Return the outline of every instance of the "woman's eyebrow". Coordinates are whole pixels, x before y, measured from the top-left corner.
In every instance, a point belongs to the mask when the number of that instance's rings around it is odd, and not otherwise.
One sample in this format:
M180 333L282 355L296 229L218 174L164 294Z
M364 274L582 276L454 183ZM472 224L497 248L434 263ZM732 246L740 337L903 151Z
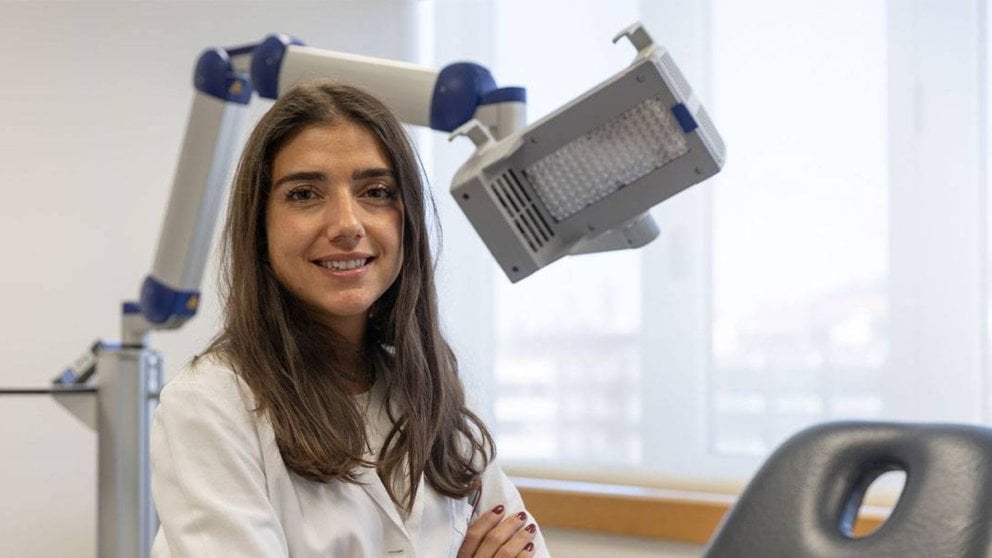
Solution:
M277 180L273 186L274 189L285 183L289 182L312 181L326 181L326 174L318 171L301 171L288 174Z
M364 169L358 169L352 172L352 180L362 180L372 178L388 177L393 179L397 179L397 174L393 169L387 168L368 168Z

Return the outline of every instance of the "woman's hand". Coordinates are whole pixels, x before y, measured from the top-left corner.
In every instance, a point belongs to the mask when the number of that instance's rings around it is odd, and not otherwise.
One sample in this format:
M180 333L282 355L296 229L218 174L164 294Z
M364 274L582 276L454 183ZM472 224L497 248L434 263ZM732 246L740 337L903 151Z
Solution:
M536 533L536 524L529 521L525 511L504 518L504 506L499 505L483 514L470 525L456 558L527 558L533 555L534 545L532 541Z

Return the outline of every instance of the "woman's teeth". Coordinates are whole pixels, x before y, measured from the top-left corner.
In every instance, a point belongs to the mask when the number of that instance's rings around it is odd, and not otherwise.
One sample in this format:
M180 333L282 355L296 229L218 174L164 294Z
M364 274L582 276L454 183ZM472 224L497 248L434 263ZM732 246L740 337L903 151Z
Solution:
M342 261L323 261L319 262L319 265L335 271L341 271L353 269L363 266L367 263L368 259L366 257L362 259L358 259Z

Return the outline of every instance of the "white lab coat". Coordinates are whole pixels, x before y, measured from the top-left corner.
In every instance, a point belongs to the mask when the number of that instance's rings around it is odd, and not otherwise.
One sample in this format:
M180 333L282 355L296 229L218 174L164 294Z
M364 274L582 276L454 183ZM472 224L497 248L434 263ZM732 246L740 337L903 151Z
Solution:
M226 366L215 359L200 358L195 366L182 372L163 389L151 431L152 489L161 524L153 545L152 558L279 558L456 557L473 510L465 500L445 497L422 481L410 517L400 514L373 468L361 468L358 484L336 481L325 483L309 481L289 471L282 460L270 422L250 411L254 407L249 388ZM524 509L520 494L497 465L491 465L483 472L481 511L505 504L507 517ZM373 449L380 447L389 425L377 388L358 403L367 407ZM538 529L535 557L550 556Z

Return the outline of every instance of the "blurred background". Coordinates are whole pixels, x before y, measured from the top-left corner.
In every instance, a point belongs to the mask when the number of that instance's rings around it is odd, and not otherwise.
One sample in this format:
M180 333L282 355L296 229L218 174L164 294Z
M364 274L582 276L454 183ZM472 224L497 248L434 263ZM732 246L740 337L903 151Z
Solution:
M642 250L563 259L516 285L509 284L447 193L451 177L472 151L470 142L412 128L439 206L443 231L439 271L444 326L458 355L471 399L497 433L501 462L516 475L701 490L736 491L784 438L809 424L844 418L992 423L989 318L989 17L985 0L756 0L744 3L728 0L231 2L0 2L0 244L5 262L0 278L0 387L42 387L97 338L117 338L120 301L135 298L153 257L192 98L192 67L203 48L251 43L275 31L294 35L311 46L438 66L469 59L490 68L499 85L522 85L528 89L528 122L542 117L630 63L635 51L610 39L637 19L673 55L729 146L723 173L654 209L662 236ZM95 557L96 435L47 397L1 397L0 413L0 556ZM170 377L206 344L218 326L215 267L207 269L201 314L180 331L152 335ZM693 555L698 549L564 532L549 535L552 550L563 556L598 555L595 548L621 549L619 556ZM270 105L260 100L251 108L256 119Z

